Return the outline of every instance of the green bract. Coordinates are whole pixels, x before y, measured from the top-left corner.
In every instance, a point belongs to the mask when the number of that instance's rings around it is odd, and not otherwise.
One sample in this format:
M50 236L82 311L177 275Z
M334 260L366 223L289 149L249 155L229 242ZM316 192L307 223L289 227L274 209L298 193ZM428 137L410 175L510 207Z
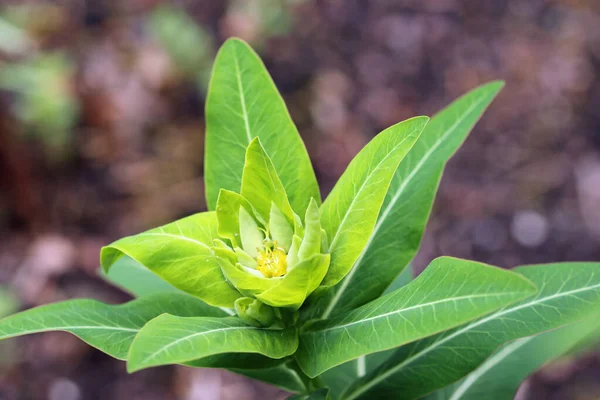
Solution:
M104 248L101 254L102 265L106 272L122 256L128 256L139 262L179 289L197 297L212 305L233 308L243 321L258 326L281 325L288 312L297 310L322 282L330 263L326 233L321 227L319 207L315 199L311 198L302 217L294 212L272 162L262 146L259 138L254 138L248 147L245 156L240 194L224 189L220 189L215 212L202 213L138 235L122 239ZM185 253L185 257L173 258L174 252ZM195 279L177 279L183 275ZM275 311L272 307L285 309Z
M597 342L600 311L600 263L563 263L520 267L510 271L476 262L448 257L436 258L414 281L407 266L417 252L445 165L504 84L495 81L472 90L433 117L410 118L379 133L357 154L323 203L307 152L283 102L259 57L243 42L233 38L224 44L216 58L207 98L205 177L208 210L114 242L101 250L102 272L109 280L139 298L118 307L87 299L42 306L0 320L0 339L53 330L67 331L113 357L126 360L129 372L166 364L222 368L276 385L294 394L294 399L467 399L512 399L520 381L546 361Z

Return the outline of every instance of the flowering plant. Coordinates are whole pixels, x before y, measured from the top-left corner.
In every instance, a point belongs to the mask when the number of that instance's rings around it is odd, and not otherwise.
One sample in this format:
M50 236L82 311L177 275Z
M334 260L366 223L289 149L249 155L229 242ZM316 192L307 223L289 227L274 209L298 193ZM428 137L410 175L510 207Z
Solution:
M101 249L101 266L108 279L140 298L122 305L108 305L92 300L73 300L35 308L0 320L0 339L49 330L66 330L113 357L126 360L129 372L164 364L224 368L282 387L300 398L355 399L359 398L512 399L520 381L540 365L590 341L600 330L600 263L567 263L518 267L510 271L472 261L443 257L433 260L420 276L411 281L408 265L418 249L444 166L504 84L496 81L473 90L430 119L420 116L394 125L373 138L353 160L324 202L305 148L279 94L260 59L244 42L232 38L223 45L215 62L206 105L207 122L205 168L207 211L119 240Z

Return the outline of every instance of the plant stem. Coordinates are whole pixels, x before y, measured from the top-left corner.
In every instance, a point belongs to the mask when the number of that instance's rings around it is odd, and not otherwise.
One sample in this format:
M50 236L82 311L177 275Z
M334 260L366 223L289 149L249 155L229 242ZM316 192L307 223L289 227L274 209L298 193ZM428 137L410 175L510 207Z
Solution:
M300 367L295 359L291 359L293 360L289 363L289 367L295 371L298 375L302 381L305 387L306 393L309 393L324 387L323 383L318 375L316 378L311 378L304 373Z

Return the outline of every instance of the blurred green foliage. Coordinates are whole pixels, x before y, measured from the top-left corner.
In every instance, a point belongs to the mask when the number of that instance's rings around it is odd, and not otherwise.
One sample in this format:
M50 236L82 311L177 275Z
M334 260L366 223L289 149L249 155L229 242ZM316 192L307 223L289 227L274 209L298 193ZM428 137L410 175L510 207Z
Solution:
M150 15L147 22L147 27L150 33L169 55L177 69L187 77L191 77L197 80L202 90L206 91L211 67L214 56L214 44L211 36L204 28L199 25L182 9L167 5L160 5Z
M14 104L14 109L18 118L25 124L27 132L42 140L44 144L52 154L64 155L70 145L72 129L77 120L79 109L78 101L72 92L70 80L74 72L73 66L65 54L58 53L36 55L24 61L6 63L0 67L0 88L13 92L16 96Z

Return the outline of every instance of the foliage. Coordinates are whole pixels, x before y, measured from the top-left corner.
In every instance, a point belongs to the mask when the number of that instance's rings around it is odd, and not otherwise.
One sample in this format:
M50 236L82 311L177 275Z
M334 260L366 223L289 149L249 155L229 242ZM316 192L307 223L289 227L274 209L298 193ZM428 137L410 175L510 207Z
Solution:
M73 73L73 67L71 61L62 53L41 54L24 61L0 64L0 88L14 93L16 97L15 111L17 116L29 128L28 133L41 139L49 151L48 154L58 154L58 158L65 154L68 150L71 139L71 131L77 120L79 112L79 105L70 86Z
M101 250L102 272L114 283L141 298L122 305L107 305L91 300L73 300L25 311L0 321L0 338L54 330L65 330L114 357L126 360L129 372L169 364L228 369L284 388L300 399L417 398L512 398L519 382L539 366L573 349L580 349L599 328L595 319L600 311L600 263L569 263L526 266L510 271L472 261L443 257L435 260L412 282L406 268L418 249L444 167L504 84L498 81L482 86L461 97L433 118L417 117L394 125L376 136L354 159L323 203L306 149L277 90L259 57L242 40L230 39L219 50L213 71L206 104L207 124L205 170L208 210L112 243Z

